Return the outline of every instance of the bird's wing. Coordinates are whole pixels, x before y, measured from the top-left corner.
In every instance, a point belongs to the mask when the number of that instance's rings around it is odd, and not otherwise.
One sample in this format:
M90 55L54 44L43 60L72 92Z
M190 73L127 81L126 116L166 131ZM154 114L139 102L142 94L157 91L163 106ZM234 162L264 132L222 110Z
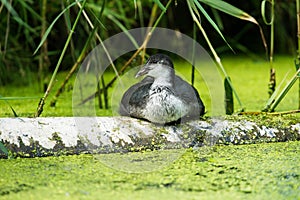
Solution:
M205 107L203 103L197 90L191 85L178 76L175 76L174 85L175 91L178 96L180 96L181 99L191 106L192 109L190 111L188 115L191 117L198 117L203 115L205 111Z
M139 106L143 104L144 103L142 103L147 96L151 86L153 82L153 78L149 77L146 77L146 78L130 87L124 94L120 103L119 112L120 115L128 116L132 115L130 113L130 107L131 105L135 105Z

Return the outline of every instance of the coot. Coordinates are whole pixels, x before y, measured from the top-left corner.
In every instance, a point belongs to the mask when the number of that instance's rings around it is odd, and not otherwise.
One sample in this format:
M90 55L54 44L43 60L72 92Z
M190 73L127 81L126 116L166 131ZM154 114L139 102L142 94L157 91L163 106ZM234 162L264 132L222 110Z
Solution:
M197 119L205 113L205 107L196 89L188 83L175 74L174 66L170 58L163 54L157 54L150 57L140 71L136 74L136 78L144 75L146 76L143 80L129 88L124 94L121 101L119 109L120 115L129 116L136 118L144 119L157 124L164 124L177 123L193 119Z

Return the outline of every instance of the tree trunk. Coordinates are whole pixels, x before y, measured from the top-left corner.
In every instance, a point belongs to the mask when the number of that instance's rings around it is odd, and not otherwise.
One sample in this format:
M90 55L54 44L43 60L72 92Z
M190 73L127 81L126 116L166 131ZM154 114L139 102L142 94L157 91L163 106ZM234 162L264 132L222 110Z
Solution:
M30 157L56 155L60 155L86 153L104 153L123 152L147 150L178 149L193 147L209 146L217 144L245 144L261 142L296 140L300 140L300 123L283 127L273 127L261 125L248 121L232 121L220 119L210 119L206 121L197 120L178 125L170 126L158 126L148 122L126 117L48 117L46 118L0 118L0 148L0 157L8 157L7 153L12 156ZM8 150L3 152L3 145Z

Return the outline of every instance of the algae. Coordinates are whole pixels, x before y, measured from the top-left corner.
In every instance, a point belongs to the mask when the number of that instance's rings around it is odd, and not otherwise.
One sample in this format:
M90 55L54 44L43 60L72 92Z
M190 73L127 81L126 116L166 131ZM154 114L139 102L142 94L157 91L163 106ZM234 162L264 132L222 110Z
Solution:
M244 57L240 56L226 57L223 58L223 63L247 111L261 111L264 107L268 99L268 87L269 63L263 59L253 60L248 57ZM34 115L39 99L43 96L43 92L38 89L39 85L37 81L33 81L30 85L18 84L15 85L11 84L4 87L0 87L0 94L5 97L36 97L35 99L21 100L10 100L9 102L19 116L28 117ZM69 81L70 90L65 90L57 100L56 107L51 107L50 103L46 102L42 116L73 116L72 107L72 85L74 84L75 76ZM276 73L278 84L282 81L289 70L295 70L294 66L293 57L289 56L277 56L273 64L276 69ZM195 86L198 90L204 103L205 103L207 110L206 116L210 116L212 111L211 104L211 91L208 90L206 85L201 76L200 72L197 72L195 78ZM298 96L297 87L293 87L283 100L278 106L277 111L283 111L294 110L298 108L297 100ZM112 99L112 109L96 109L97 116L111 116L115 114L112 110L119 110L115 107L118 103L115 98L111 98L114 87L108 91L108 99ZM190 63L179 61L175 61L175 67L178 74L185 75L186 80L189 80L190 68ZM10 108L4 101L0 101L0 117L12 117L14 116ZM65 79L67 72L60 72L57 76L57 80L52 90L54 92L49 94L49 102L54 96L55 92L59 87L61 82ZM108 71L104 76L109 80L114 77L114 73ZM81 105L80 108L85 114L86 105ZM292 74L291 72L286 78L291 78ZM202 68L205 69L210 69L210 66ZM98 108L97 104L94 108ZM240 109L236 105L237 110Z
M155 151L136 152L124 154L129 160L125 161L121 154L107 154L106 161L128 166L137 163L136 167L142 167L152 162L157 169L151 172L135 173L123 171L108 167L98 157L88 154L67 156L35 158L0 159L0 199L106 199L273 199L300 199L300 141L280 143L266 143L246 145L218 145L185 150L177 159L160 168L160 164L155 156ZM139 160L134 158L133 154L139 155ZM165 151L165 158L169 154Z
M147 150L122 154L99 154L100 158L90 154L63 156L59 156L32 158L0 159L0 199L122 199L300 199L300 141L280 143L266 143L246 145L223 145L207 146L186 150L178 153L178 150L169 150L155 151L155 147L159 147L163 141L153 140L154 151ZM247 58L234 57L224 59L224 64L248 112L261 110L268 98L267 89L269 69L268 63L262 60L254 61ZM37 84L26 87L18 87L10 85L0 89L1 96L17 96L40 97L32 100L14 100L9 102L20 116L33 116L39 99L43 93L38 91ZM299 114L284 116L271 116L267 115L249 116L231 116L226 118L234 120L248 120L266 126L286 127L299 122ZM72 107L72 90L63 93L58 100L56 108L46 104L43 116L73 116ZM279 57L273 65L278 68L278 83L282 80L288 69L294 69L293 59L289 57ZM297 108L297 88L293 87L286 97L277 108L278 112ZM211 110L210 94L199 74L196 78L195 84L208 108L207 115L209 117ZM1 111L0 116L14 116L7 104L0 102ZM97 115L112 115L112 110L97 110ZM60 73L57 78L60 83L65 77L65 73ZM32 146L34 151L41 151L37 143ZM186 72L187 67L177 64L183 68L177 70ZM202 133L198 133L201 142ZM51 151L48 155L56 155ZM53 91L60 85L56 84Z

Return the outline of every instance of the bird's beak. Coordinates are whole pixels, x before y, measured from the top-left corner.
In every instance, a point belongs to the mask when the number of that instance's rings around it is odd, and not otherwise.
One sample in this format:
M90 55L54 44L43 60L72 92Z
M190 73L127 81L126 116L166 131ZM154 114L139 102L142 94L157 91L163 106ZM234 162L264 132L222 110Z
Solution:
M144 75L148 73L150 69L148 65L147 64L143 66L138 72L135 77L136 78L137 78Z

